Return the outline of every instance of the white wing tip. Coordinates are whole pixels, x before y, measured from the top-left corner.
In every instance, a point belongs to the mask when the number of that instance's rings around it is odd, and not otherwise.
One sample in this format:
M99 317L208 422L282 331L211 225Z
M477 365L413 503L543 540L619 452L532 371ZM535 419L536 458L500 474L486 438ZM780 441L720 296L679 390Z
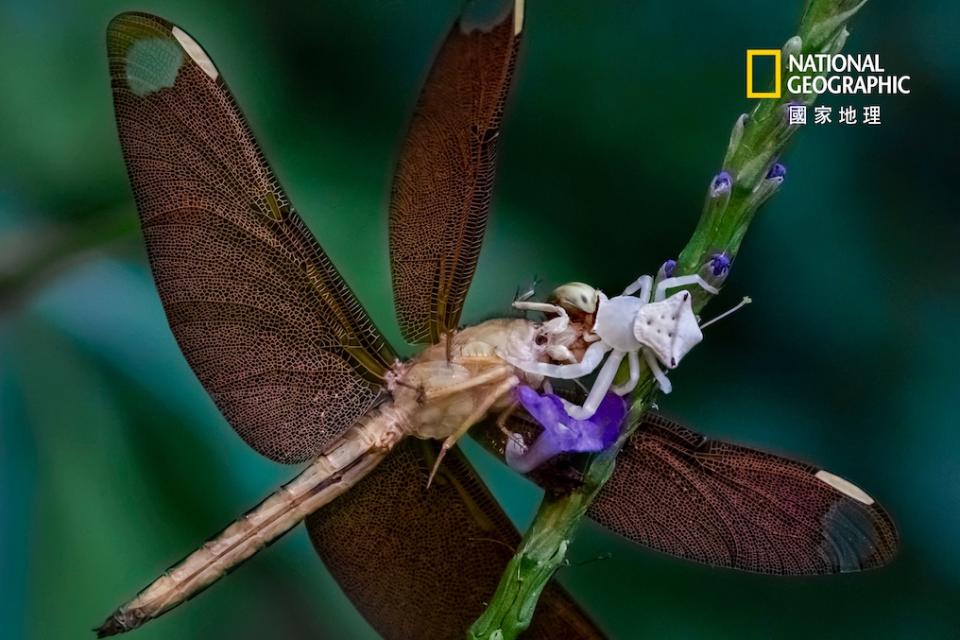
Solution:
M524 8L525 0L515 0L514 15L514 36L518 35L523 30L524 14Z
M201 69L209 77L213 80L217 80L219 73L213 62L200 45L188 34L175 25L171 30L174 37L185 51Z
M861 489L852 483L836 475L824 470L820 470L815 475L816 478L829 485L846 495L868 506L874 504L873 498L867 494Z

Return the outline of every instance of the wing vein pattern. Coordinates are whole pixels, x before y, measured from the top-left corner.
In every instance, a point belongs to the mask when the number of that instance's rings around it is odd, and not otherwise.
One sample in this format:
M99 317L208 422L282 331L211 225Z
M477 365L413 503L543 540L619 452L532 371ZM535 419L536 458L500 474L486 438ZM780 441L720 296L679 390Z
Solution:
M620 455L613 475L589 509L590 517L629 539L667 553L704 563L762 573L788 575L824 574L864 570L880 566L892 560L899 542L896 528L884 509L856 487L846 491L823 478L824 472L816 467L750 448L707 438L659 415L649 414Z
M257 451L279 462L298 462L314 457L377 401L385 373L395 360L393 352L293 207L264 157L221 75L209 60L196 59L202 50L182 46L184 34L162 18L129 12L114 19L108 30L107 40L115 108L121 144L140 216L151 267L173 334L197 376L234 429Z
M450 451L429 491L425 488L438 448L434 442L409 439L399 444L389 457L346 495L307 518L307 527L316 550L343 590L373 627L388 640L462 639L468 626L480 615L496 588L502 572L521 537L457 447ZM532 639L595 640L605 636L557 583L548 584L526 637Z
M393 182L390 210L390 248L395 307L403 336L409 343L434 343L458 326L466 295L475 271L486 226L493 187L497 140L520 39L519 21L513 17L522 10L522 2L516 8L489 30L465 31L461 23L455 24L440 50L426 80L400 154Z

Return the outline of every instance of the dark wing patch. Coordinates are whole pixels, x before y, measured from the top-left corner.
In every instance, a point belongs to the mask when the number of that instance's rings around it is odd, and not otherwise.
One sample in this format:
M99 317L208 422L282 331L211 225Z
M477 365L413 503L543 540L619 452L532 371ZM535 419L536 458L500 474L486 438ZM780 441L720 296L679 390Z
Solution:
M856 486L816 467L745 447L709 439L663 417L650 413L620 455L613 475L590 508L589 516L629 539L667 553L703 563L761 573L785 575L828 574L872 569L890 562L899 546L896 528L883 508Z
M423 88L399 160L394 179L390 210L390 248L395 305L403 337L410 343L436 343L443 334L456 329L478 259L487 222L495 171L496 142L516 57L522 25L522 1L489 31L464 32L461 23L455 24L437 56Z
M395 358L392 351L294 209L273 174L213 62L192 38L170 23L151 15L128 13L114 18L107 31L107 42L116 115L121 142L142 225L153 274L174 335L193 370L232 426L257 451L279 462L298 462L312 457L370 407L379 394L383 374Z
M448 453L430 490L424 488L437 451L437 443L408 439L348 494L308 517L307 524L314 547L342 588L374 628L388 640L463 638L467 628L482 611L496 589L501 573L520 541L518 533L457 448ZM559 586L552 582L545 590L527 637L566 640L604 636Z

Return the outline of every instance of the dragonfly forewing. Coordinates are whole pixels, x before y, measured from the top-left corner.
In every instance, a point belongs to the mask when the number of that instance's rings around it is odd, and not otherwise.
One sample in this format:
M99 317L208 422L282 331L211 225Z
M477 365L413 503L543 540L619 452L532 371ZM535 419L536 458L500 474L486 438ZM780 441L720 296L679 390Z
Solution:
M435 59L425 83L401 151L393 183L390 210L389 239L395 306L403 337L410 343L435 343L458 327L464 302L475 271L487 223L495 173L496 149L504 107L510 85L523 25L523 1L517 0L510 12L488 30L465 30L462 21L454 25Z
M396 357L291 204L263 156L217 67L196 41L177 26L154 16L127 12L114 19L107 30L107 43L117 124L155 281L174 335L190 365L234 429L256 450L277 461L296 462L313 458L374 404L380 393L383 376Z

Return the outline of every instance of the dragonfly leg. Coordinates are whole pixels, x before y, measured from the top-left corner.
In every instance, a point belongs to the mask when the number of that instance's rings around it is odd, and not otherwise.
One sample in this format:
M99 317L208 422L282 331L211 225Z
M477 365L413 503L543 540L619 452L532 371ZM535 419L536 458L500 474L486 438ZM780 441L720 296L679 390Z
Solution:
M418 404L423 404L426 400L426 392L423 384L413 384L400 380L393 380L388 383L388 389L392 394L396 389L397 387L401 387L415 391Z
M445 455L470 428L482 419L496 402L520 383L519 377L510 375L491 391L474 409L471 413L452 434L445 439L427 482L427 488L429 488Z
M453 359L453 341L454 331L447 331L443 334L445 341L445 348L446 360L449 364Z
M428 388L423 393L424 401L430 401L460 393L467 390L498 380L502 379L512 372L512 367L505 365L501 365L492 368L481 374L472 377L462 382L435 388Z
M557 317L542 323L547 333L560 333L566 330L569 325L569 316L564 308L553 304L533 302L517 301L513 303L513 307L522 310L539 311L543 313L549 313L556 314Z
M508 437L512 435L512 432L507 428L506 423L519 406L519 402L513 401L506 409L499 414L496 421L496 425L500 431L507 435Z
M521 406L519 401L514 401L506 409L499 414L495 423L499 430L505 435L506 439L504 443L504 447L509 447L511 440L518 446L520 451L526 451L528 446L523 437L519 432L511 431L507 426L507 421L516 411ZM549 382L545 381L543 390L547 393L552 393Z

